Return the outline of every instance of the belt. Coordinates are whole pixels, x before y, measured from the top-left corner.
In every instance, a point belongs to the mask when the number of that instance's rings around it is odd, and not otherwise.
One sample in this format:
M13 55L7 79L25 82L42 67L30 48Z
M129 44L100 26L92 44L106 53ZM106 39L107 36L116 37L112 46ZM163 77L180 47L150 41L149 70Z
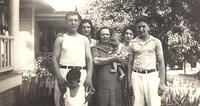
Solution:
M132 70L135 72L143 74L147 74L153 72L157 71L155 70L157 69L152 69L150 70Z
M60 68L69 69L77 68L78 69L86 69L86 67L82 66L62 66L61 64Z

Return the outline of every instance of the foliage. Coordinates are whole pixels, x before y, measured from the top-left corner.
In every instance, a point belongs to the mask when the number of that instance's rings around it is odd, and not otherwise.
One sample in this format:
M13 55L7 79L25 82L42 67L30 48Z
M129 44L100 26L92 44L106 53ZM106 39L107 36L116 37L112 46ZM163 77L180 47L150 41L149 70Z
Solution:
M168 53L169 57L167 58L170 62L168 63L172 65L176 64L184 62L182 61L187 61L191 63L192 63L192 59L191 57L196 55L197 53L196 47L197 43L197 41L191 36L193 32L191 32L191 31L188 27L181 25L183 26L177 26L172 28L172 31L170 31L167 33L168 39Z
M21 101L22 104L30 104L36 100L43 98L47 98L51 96L52 96L55 83L54 85L54 82L55 78L52 73L51 74L53 68L52 67L52 62L46 58L42 56L41 56L37 58L34 63L35 63L35 66L33 70L28 70L24 71L23 75L22 76L22 83L20 87L20 91Z
M92 20L96 27L109 26L107 27L116 28L123 28L125 24L126 25L129 24L129 23L132 19L131 10L130 12L126 12L126 11L121 9L119 10L117 5L117 1L113 0L108 0L102 1L104 0L98 1L98 0L91 3L89 8L85 14L85 18L88 18Z
M178 78L174 79L173 80L170 84L169 82L167 87L166 87L164 95L162 99L162 105L165 106L198 106L200 102L200 91L199 87L200 85L198 80L193 81L195 80L190 81L183 79L176 79Z
M134 21L138 15L146 15L152 18L152 26L151 33L162 41L165 54L165 57L177 57L171 54L181 54L174 60L173 58L167 59L169 64L175 62L173 61L178 61L183 62L184 58L188 56L189 51L193 51L197 52L198 49L190 50L196 47L200 41L200 16L199 12L200 6L200 0L105 0L107 1L101 0L94 0L90 5L85 13L85 18L91 19L95 24L95 25L99 27L105 25L113 28L117 28L122 29L126 25L130 24L134 24ZM178 39L176 38L180 38L177 45L173 43L173 39ZM183 28L183 32L177 33L179 28ZM186 40L188 44L181 42L183 39ZM192 44L195 42L196 45ZM169 40L168 38L169 35Z

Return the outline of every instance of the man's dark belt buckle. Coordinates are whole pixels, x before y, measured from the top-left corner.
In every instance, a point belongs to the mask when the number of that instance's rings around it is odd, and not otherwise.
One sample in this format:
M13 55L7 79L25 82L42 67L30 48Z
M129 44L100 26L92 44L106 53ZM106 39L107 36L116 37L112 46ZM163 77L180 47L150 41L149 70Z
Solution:
M86 67L80 66L65 66L61 65L60 68L69 69L74 69L72 68L81 69L86 69Z
M146 74L156 71L155 69L150 69L152 70L132 70L135 72L139 73Z

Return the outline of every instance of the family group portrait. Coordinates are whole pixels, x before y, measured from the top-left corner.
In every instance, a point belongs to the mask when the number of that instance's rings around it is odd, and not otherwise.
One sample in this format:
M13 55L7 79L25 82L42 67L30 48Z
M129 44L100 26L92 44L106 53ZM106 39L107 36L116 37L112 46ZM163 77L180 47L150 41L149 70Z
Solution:
M200 106L200 0L0 0L0 106Z

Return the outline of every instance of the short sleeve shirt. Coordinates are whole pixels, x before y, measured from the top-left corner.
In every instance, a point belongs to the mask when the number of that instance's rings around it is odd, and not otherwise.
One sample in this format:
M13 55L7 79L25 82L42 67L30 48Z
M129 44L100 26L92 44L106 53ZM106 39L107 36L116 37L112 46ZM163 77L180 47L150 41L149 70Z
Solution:
M151 35L147 41L142 43L140 39L138 38L140 37L137 37L131 41L129 45L130 45L130 54L131 52L134 56L133 69L143 70L145 69L149 70L152 69L156 69L156 40L158 40L158 39L152 36Z

